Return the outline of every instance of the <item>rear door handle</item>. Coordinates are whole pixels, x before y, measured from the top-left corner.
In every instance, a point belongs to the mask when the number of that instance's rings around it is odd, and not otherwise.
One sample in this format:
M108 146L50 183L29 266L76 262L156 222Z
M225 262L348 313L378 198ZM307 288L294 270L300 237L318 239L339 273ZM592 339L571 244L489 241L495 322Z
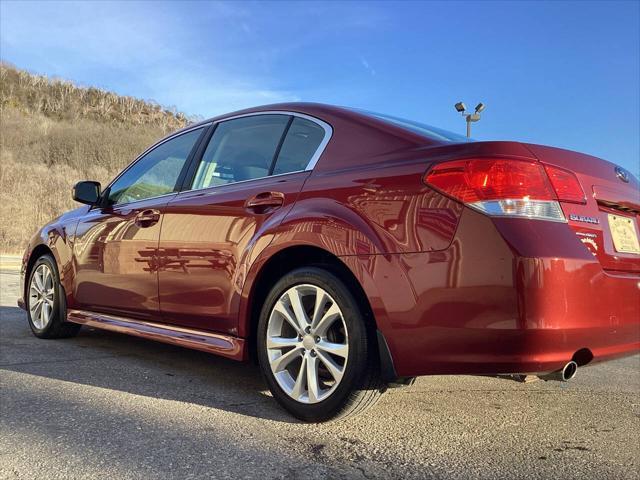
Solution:
M135 218L135 224L142 228L146 228L155 225L159 221L160 217L160 211L153 209L145 209L137 214Z
M284 202L284 194L280 192L262 192L252 197L245 202L245 208L251 212L260 214L269 212L282 206Z

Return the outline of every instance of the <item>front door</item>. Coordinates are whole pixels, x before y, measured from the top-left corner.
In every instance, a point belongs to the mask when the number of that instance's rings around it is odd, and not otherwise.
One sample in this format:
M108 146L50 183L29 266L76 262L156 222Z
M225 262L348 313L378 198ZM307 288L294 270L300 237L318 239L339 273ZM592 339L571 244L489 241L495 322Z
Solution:
M172 138L162 143L144 155L123 172L103 193L109 198L102 207L93 207L80 221L77 228L73 250L76 269L74 284L74 300L78 308L93 311L100 311L142 318L156 319L159 314L157 271L157 252L161 226L163 209L176 192L189 157L204 129L200 128Z
M262 237L260 232L280 223L296 199L310 173L306 169L327 133L322 126L304 118L281 114L262 114L223 121L217 125L200 161L190 187L171 200L165 209L159 251L159 291L161 312L166 322L229 334L237 334L237 311L247 265L254 250L259 251L267 245L270 237Z

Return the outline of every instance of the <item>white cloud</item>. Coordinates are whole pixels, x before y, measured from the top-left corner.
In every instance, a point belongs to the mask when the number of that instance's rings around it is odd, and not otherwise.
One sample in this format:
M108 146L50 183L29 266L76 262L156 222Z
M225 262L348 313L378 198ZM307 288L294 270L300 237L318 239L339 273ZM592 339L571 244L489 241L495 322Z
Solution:
M248 11L239 3L198 3L191 5L199 8L206 5L207 11L203 13L207 21L205 32L192 30L187 11L183 11L171 4L151 3L68 2L3 3L0 33L3 60L13 60L5 57L5 52L23 54L32 59L38 73L55 74L76 82L97 72L105 72L104 76L90 81L92 85L115 90L119 93L140 96L191 114L209 116L255 105L299 100L294 93L276 88L276 80L257 70L268 71L275 57L273 46L246 53L233 48L236 34L252 35ZM249 59L254 59L254 71L249 77L241 67Z
M376 73L375 69L372 68L369 63L364 57L360 57L361 64L364 68L365 70L369 72L371 76L375 76L377 74Z
M328 38L380 26L380 15L371 7L358 4L282 3L271 4L243 2L3 2L0 36L2 58L33 71L156 101L187 113L209 116L260 104L285 102L319 97L308 93L324 89L334 96L341 77L331 74L331 64L341 59L324 59L318 48ZM372 76L377 72L362 56L359 64ZM314 63L314 74L309 73L310 58ZM285 18L288 26L285 31L280 27ZM345 52L345 60L353 54Z
M170 105L176 105L180 109L192 114L196 114L208 117L258 105L286 102L299 101L299 97L293 92L283 90L266 88L258 82L253 82L243 79L227 77L221 73L210 77L184 72L159 72L149 76L147 80L148 89L157 101Z

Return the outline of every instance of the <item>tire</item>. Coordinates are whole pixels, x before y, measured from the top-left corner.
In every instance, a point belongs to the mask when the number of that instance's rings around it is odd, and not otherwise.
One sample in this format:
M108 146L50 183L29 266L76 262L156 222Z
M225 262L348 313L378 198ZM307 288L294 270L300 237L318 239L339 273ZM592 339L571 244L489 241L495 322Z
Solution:
M296 418L308 422L321 422L358 414L375 403L383 391L374 332L366 325L362 310L348 289L338 277L326 270L314 267L306 267L292 271L280 279L268 294L260 315L257 334L257 349L260 368L275 399Z
M28 279L26 291L26 307L29 326L36 337L45 339L66 338L76 336L82 325L66 322L66 305L65 298L59 279L59 275L56 263L52 256L47 254L39 257L31 269Z

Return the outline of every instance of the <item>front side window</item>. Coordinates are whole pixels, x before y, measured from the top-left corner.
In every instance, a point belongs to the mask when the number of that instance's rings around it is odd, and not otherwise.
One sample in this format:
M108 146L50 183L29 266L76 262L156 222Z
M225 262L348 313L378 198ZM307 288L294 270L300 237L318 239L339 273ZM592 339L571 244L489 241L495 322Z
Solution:
M244 117L221 122L217 126L206 149L195 176L192 188L199 189L265 177L269 176L275 153L290 119L289 115L269 114Z
M139 160L113 183L110 188L109 198L110 204L123 204L163 195L176 191L180 174L192 149L203 131L204 127L181 135L163 143L148 153Z
M281 148L273 172L274 175L287 173L305 170L313 156L317 150L325 135L325 130L318 124L309 120L299 117L294 117Z

